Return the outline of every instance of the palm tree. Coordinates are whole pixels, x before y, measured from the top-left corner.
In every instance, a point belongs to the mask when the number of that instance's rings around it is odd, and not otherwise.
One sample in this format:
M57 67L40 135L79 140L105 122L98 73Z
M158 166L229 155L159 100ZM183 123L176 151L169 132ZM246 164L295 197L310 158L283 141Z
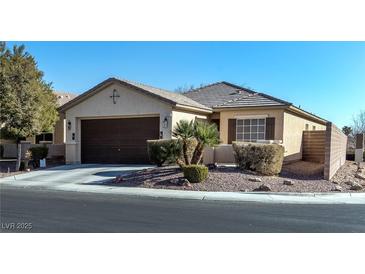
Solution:
M201 161L203 155L204 147L208 145L209 146L213 146L219 144L219 133L216 124L210 124L206 122L198 121L196 121L194 125L194 136L198 142L198 143L194 151L193 156L191 162L191 164L199 164Z
M194 137L194 126L193 121L181 120L176 125L172 133L173 136L182 140L182 148L185 165L190 165L190 160L188 154L188 140Z

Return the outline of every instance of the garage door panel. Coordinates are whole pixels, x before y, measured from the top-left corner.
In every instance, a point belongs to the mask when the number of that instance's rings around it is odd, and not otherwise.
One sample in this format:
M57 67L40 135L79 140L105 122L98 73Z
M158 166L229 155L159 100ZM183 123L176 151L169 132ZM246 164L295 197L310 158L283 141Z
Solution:
M108 119L81 120L81 157L82 163L148 163L147 147L146 140L159 138L159 117L144 117L142 118Z

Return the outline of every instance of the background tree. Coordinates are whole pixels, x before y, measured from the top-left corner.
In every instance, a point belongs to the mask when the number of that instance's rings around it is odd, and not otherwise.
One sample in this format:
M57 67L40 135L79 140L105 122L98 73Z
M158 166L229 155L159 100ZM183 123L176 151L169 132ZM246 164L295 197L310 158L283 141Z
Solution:
M352 134L352 128L348 126L344 126L342 129L342 131L346 136L350 136L348 135Z
M356 134L361 133L365 133L365 110L361 111L357 115L353 117L353 133Z
M5 42L0 42L0 124L4 131L13 136L18 144L21 138L29 137L44 132L48 132L52 130L58 118L57 105L57 101L52 90L51 83L46 83L43 79L43 72L38 69L37 64L33 56L26 52L24 46L14 46L12 51L6 48ZM19 169L21 156L20 145L18 145L17 170Z

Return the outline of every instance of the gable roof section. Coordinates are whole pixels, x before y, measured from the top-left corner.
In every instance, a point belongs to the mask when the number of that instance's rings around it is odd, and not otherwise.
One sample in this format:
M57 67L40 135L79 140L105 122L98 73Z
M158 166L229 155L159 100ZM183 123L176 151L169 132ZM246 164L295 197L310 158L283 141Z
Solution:
M127 80L118 79L113 77L108 79L104 81L70 101L59 108L60 111L64 111L78 104L102 90L104 88L114 83L118 83L124 86L130 87L138 92L155 98L175 106L184 106L189 107L208 112L212 112L211 108L210 108L185 96L181 94L175 93L143 84Z
M70 101L76 97L77 97L77 95L73 93L67 92L56 91L54 93L57 99L58 106L61 106L65 104Z
M193 90L186 93L184 95L214 109L228 109L233 108L256 107L284 107L293 111L299 114L302 114L324 124L328 121L312 113L306 111L295 106L291 103L263 93L256 92L252 90L235 85L228 82L222 81Z
M257 107L278 106L287 106L287 104L279 102L273 99L263 96L258 93L254 93L256 94L251 94L244 96L239 97L225 102L225 103L219 105L213 106L216 108L247 107Z
M242 107L265 106L288 106L293 104L274 97L261 93L256 92L249 89L245 88L223 81L190 91L184 94L186 96L206 106L213 108L225 108Z
M209 85L184 93L184 95L208 107L213 107L217 105L220 105L228 101L247 95L252 94L253 92L231 84L224 82L220 82Z

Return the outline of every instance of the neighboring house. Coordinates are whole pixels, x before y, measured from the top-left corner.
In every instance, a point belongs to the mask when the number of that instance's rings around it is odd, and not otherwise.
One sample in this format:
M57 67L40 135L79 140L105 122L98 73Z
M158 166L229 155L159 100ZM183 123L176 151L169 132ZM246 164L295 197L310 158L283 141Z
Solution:
M65 122L64 118L61 114L59 118L59 119L56 123L54 131L52 132L43 133L35 136L27 137L29 138L24 138L24 141L29 142L32 144L46 143L59 144L64 144L65 142L64 128L65 128L64 124ZM63 105L76 97L77 95L72 93L66 92L54 92L56 97L57 97L57 102L59 107ZM15 140L11 139L0 139L0 143L4 144L8 144L15 143Z
M273 141L281 143L285 146L285 152L286 160L294 160L301 159L302 134L304 130L321 130L325 129L327 121L292 105L288 102L225 82L213 84L182 94L175 93L146 85L116 78L109 78L91 89L63 105L59 109L61 117L65 119L63 125L55 128L55 135L66 135L66 163L148 163L146 144L147 139L167 139L172 138L172 130L178 121L201 119L213 122L218 125L221 139L224 144L229 144L233 141L253 141L266 142Z

